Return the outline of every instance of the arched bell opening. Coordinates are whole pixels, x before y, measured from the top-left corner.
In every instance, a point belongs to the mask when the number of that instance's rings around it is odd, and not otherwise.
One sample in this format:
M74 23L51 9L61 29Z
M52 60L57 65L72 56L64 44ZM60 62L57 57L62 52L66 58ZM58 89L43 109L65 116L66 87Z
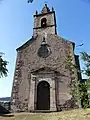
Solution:
M43 28L47 27L47 19L46 18L42 18L41 21L41 27Z

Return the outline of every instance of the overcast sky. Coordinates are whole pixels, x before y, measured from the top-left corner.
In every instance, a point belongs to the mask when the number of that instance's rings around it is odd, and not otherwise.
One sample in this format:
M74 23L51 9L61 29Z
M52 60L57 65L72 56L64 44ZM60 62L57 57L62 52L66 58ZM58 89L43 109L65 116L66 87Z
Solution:
M18 47L27 41L32 36L33 32L33 16L36 10L41 11L44 4L46 0L34 0L35 1L31 4L27 4L26 0L3 0L0 4L0 52L4 52L5 54L3 57L8 61L9 61L8 67L9 73L8 72L8 77L0 79L0 97L2 97L11 96L11 92L13 79L15 66L16 56L16 48ZM58 35L74 42L78 45L84 42L84 45L81 47L77 47L75 50L75 51L78 55L80 51L85 51L89 53L90 53L90 9L90 4L83 2L86 0L47 0L48 1L48 5L51 9L53 6L56 12L57 27Z

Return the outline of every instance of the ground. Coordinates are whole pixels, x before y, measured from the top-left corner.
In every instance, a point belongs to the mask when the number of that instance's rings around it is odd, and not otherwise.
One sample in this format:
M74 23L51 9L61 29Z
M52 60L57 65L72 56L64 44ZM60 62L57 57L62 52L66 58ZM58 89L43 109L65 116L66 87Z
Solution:
M47 113L17 113L4 116L0 116L0 120L90 120L90 109L82 110L83 109L78 109L76 110L67 111L63 112L59 112Z

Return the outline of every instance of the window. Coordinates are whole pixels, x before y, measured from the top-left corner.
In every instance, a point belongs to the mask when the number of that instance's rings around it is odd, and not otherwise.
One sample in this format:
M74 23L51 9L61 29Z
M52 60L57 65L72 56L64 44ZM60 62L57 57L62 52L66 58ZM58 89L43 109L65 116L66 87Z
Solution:
M41 27L43 27L43 28L47 26L47 22L46 18L42 18L41 21Z

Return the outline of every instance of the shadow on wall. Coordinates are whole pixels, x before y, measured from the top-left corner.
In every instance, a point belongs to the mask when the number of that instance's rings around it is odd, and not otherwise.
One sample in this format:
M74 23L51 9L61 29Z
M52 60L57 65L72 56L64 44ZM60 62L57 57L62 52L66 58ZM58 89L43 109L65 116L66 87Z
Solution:
M14 115L10 114L0 114L0 116L5 117L14 117Z

